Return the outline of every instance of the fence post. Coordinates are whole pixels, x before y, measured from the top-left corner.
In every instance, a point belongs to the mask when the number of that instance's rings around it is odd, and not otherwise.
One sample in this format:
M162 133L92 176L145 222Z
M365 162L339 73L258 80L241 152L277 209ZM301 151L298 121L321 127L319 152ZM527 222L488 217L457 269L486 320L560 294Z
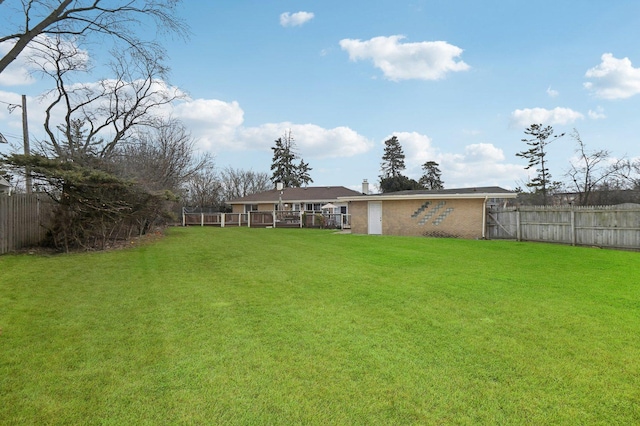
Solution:
M517 241L521 241L522 236L521 233L521 222L520 211L518 208L516 211L516 239Z
M225 213L221 213L221 228L224 228L225 226Z
M204 226L204 213L201 213L201 226Z
M8 242L7 237L6 224L7 220L4 218L8 218L9 207L8 206L8 195L6 196L0 195L0 255L8 251Z
M575 210L573 205L571 205L570 219L571 231L571 245L574 246L576 245L576 231L575 214Z

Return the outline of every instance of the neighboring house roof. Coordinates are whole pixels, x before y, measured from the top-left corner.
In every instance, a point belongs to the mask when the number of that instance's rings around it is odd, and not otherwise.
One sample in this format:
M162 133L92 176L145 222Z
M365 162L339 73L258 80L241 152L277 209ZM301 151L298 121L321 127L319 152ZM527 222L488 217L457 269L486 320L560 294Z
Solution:
M362 195L362 193L352 190L342 186L326 186L322 187L313 187L285 188L281 191L276 189L246 196L228 201L227 204L247 204L270 203L277 203L281 200L288 203L309 202L324 202L338 199L340 197L352 197Z
M496 198L517 198L517 193L495 186L490 187L480 187L432 190L413 190L401 191L368 195L348 196L339 197L339 201L357 201L380 200L400 200L423 199L473 199Z
M5 191L8 192L11 186L10 185L4 178L0 177L0 193Z

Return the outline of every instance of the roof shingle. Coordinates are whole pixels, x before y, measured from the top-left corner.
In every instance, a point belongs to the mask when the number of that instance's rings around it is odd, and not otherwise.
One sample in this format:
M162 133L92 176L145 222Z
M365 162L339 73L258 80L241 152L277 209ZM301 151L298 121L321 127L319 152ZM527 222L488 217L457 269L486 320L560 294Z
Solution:
M339 197L364 195L362 193L349 189L343 186L326 186L322 187L288 188L282 189L282 202L308 202L315 201L319 202L326 201L334 201ZM228 204L246 204L279 202L280 198L280 191L276 189L271 190L246 196L228 201Z

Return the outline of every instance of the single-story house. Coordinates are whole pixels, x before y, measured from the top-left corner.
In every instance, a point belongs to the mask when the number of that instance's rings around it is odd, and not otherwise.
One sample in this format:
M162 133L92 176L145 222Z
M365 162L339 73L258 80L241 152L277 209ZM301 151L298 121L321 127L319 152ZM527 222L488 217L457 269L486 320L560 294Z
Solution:
M285 211L315 213L349 214L349 202L339 200L340 197L358 196L363 194L342 186L323 186L321 187L307 187L275 189L227 201L232 208L232 213L248 213L256 211L270 212L279 211ZM322 209L328 204L334 205L329 209Z
M342 196L338 199L342 204L347 203L351 219L351 233L368 234L414 236L449 237L468 238L472 239L485 238L486 232L486 213L488 203L497 203L505 199L516 198L517 193L498 187L469 188L434 190L416 190L368 195L363 194Z
M301 188L283 188L278 186L276 189L254 194L228 201L233 212L220 217L220 226L227 226L227 222L241 226L296 227L323 227L344 229L349 227L349 202L340 202L338 197L362 195L358 192L342 186L307 187ZM208 219L202 215L201 223L205 223ZM185 216L184 223L188 222ZM212 224L216 224L214 219Z

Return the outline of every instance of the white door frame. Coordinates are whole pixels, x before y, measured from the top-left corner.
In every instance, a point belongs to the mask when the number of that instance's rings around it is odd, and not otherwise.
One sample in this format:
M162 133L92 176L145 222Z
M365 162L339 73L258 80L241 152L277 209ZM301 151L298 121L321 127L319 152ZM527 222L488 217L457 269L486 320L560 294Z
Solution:
M382 235L382 201L368 201L368 234L373 235Z

